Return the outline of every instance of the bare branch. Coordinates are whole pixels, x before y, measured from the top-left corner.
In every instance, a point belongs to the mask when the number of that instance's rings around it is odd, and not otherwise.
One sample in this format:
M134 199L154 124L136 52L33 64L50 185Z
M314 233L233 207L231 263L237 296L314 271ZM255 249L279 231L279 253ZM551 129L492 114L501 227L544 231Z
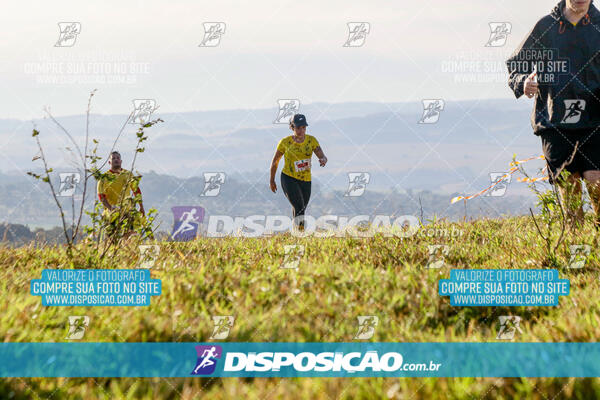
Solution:
M44 168L46 175L47 182L50 186L51 192L56 204L59 209L61 217L62 224L63 226L63 230L69 249L72 247L72 241L69 237L67 230L65 218L63 209L57 197L54 187L50 178L49 173L50 169L48 167L46 158L44 153L38 136L36 134L35 138L40 152L40 158L44 164Z
M117 136L114 141L108 156L114 151L116 144L118 141L128 123L134 114L134 110L129 115L127 119L126 119ZM108 160L108 157L98 168L99 170L103 168L106 164Z
M80 226L83 214L87 191L87 185L89 177L87 167L88 148L89 140L89 123L91 104L92 97L94 96L97 89L94 89L90 94L86 111L86 132L85 137L84 158L83 163L84 177L82 197L80 209L76 227L74 231L75 238L79 231Z
M79 146L68 131L55 119L48 108L46 107L44 110L49 118L61 129L73 144L77 150L81 160L83 164L84 162L84 158L82 154L81 150Z

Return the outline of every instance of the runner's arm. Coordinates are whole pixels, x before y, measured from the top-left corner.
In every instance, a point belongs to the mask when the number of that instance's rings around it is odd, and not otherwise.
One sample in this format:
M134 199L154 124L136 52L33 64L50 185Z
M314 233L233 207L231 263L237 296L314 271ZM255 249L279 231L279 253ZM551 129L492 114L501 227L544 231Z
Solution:
M282 151L276 150L271 163L270 172L270 179L271 181L275 181L275 176L278 166L280 160L283 155Z
M134 196L135 202L139 204L140 208L140 212L144 217L145 215L145 211L143 205L142 198L142 194L139 185L141 179L141 175L135 176L131 175L129 179L130 179L129 183L131 191Z
M141 191L139 187L137 187L133 190L132 191L133 193L136 198L137 199L139 195L139 199L140 211L143 216L145 216L145 211L143 205L142 199L142 195Z
M527 56L524 50L535 48L539 48L543 49L547 47L541 42L541 36L538 28L540 24L539 21L521 43L506 62L507 67L509 74L508 85L513 92L516 98L520 98L524 93L524 85L525 81L533 71L533 63L530 56Z
M98 195L99 199L105 208L109 210L112 210L113 207L110 204L107 199L106 195L103 193L99 193Z
M280 160L284 153L279 150L276 150L271 163L270 172L270 186L272 191L276 193L276 189L275 176L278 166L278 164Z
M314 152L318 158L321 166L324 167L328 160L327 159L327 158L319 145L314 150Z
M100 202L103 204L104 208L110 211L113 208L108 201L105 193L104 182L101 178L97 184L97 191Z

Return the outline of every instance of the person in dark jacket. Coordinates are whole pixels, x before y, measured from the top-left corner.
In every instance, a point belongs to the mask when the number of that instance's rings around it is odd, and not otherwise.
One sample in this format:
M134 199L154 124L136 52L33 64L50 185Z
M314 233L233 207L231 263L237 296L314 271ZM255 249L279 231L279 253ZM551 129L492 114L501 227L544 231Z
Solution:
M567 187L574 188L574 195L581 199L581 180L585 180L596 216L596 225L600 224L600 13L591 0L561 0L549 14L540 19L507 61L509 76L508 84L518 99L524 94L530 98L535 98L531 121L534 133L541 137L550 183L559 185L562 207L567 199ZM560 175L564 169L570 173L568 182L563 182ZM580 222L583 218L583 211L580 207L575 216Z

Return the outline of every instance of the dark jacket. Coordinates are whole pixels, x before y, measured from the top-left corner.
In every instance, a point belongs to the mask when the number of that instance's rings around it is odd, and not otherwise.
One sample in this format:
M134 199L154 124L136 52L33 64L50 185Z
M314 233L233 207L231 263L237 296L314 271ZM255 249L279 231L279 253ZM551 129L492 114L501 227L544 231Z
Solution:
M517 98L523 95L524 80L536 69L538 78L539 90L532 115L532 126L535 134L539 135L545 129L586 129L600 126L600 13L592 2L587 14L575 26L562 15L566 0L561 0L550 14L540 19L531 31L507 61L508 71L510 75L508 83Z

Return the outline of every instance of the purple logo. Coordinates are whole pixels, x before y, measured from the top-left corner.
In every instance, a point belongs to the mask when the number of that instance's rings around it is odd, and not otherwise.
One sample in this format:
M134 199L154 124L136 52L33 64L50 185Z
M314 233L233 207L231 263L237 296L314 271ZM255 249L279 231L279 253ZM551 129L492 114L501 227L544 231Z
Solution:
M195 347L198 356L196 365L194 369L191 374L194 375L207 375L211 374L215 371L217 360L221 358L222 352L222 347L217 345L200 345Z
M197 235L199 225L202 223L204 215L204 209L199 206L177 206L172 208L174 219L173 231L171 237L175 241L187 241L194 240Z

